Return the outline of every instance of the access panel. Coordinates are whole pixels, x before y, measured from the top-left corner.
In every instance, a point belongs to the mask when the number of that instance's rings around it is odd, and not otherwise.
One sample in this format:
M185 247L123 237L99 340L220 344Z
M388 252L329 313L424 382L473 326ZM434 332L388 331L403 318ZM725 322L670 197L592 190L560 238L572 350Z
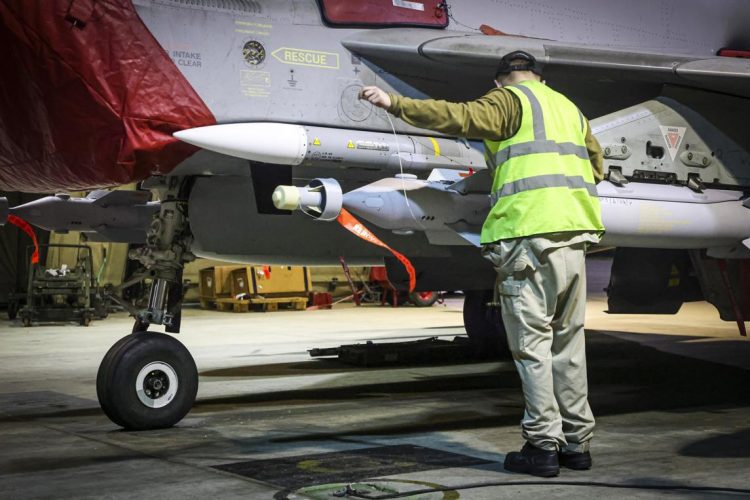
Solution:
M444 2L440 0L409 1L405 0L362 0L358 1L344 0L319 0L324 20L330 25L353 26L412 26L444 28L448 25L448 17Z

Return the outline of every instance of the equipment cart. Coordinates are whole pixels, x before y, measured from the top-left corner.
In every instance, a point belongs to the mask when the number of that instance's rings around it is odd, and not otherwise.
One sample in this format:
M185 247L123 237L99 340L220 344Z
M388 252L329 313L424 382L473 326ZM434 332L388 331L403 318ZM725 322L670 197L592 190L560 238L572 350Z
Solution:
M39 247L54 248L66 248L75 250L75 263L72 268L65 264L61 264L58 270L38 264L30 264L28 286L24 307L17 311L24 326L29 327L34 321L76 321L87 327L96 314L94 301L98 299L98 288L92 270L92 256L90 247L81 245L48 244Z

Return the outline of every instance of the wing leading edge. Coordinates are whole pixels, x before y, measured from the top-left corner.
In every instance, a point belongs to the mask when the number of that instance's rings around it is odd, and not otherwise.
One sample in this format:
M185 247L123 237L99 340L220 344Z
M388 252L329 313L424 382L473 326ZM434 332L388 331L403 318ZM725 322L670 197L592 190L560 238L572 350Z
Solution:
M687 86L750 98L750 60L730 57L709 57L648 51L565 43L510 35L492 36L481 34L468 34L462 35L439 33L432 30L402 28L359 32L345 39L342 44L352 52L396 74L403 73L397 66L407 65L413 71L426 71L430 78L440 80L448 84L465 85L467 76L475 75L490 79L500 57L513 50L526 50L545 65L545 76L551 79L561 77L592 81L635 81L654 84L669 84Z

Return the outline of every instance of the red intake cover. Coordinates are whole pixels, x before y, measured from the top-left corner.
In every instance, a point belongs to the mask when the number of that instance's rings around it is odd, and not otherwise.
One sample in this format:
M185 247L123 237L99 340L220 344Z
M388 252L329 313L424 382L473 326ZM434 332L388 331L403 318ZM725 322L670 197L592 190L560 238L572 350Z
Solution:
M155 173L166 173L197 150L171 137L173 132L187 128L215 124L215 118L139 18L130 0L50 0L30 2L26 0L0 0L0 44L4 53L4 69L0 74L0 190L34 192L87 189L137 181Z

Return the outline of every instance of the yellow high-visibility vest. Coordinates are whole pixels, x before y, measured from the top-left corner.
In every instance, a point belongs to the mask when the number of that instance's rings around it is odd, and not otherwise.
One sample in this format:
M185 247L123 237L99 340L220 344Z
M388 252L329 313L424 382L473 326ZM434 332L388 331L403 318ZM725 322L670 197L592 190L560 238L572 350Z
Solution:
M484 223L481 234L481 243L491 243L499 240L561 232L600 232L604 230L594 177L585 142L587 122L576 106L565 97L542 83L533 80L506 87L518 97L522 110L522 118L518 132L512 137L503 141L485 141L486 150L496 165L492 193L493 207Z

